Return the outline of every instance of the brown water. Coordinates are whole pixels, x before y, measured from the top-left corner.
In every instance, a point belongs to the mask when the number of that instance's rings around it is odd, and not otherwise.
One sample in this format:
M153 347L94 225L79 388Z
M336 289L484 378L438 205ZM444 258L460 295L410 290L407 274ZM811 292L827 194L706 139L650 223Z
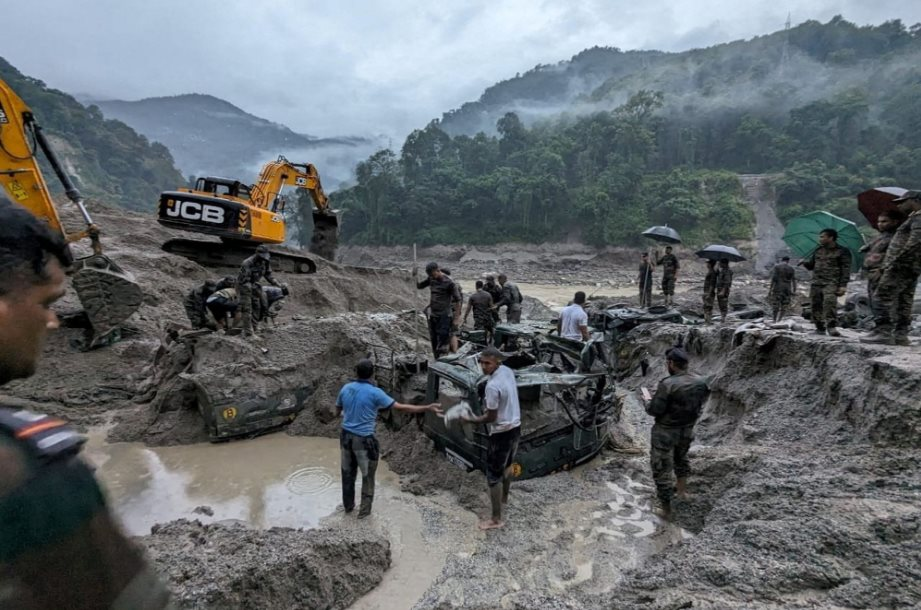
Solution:
M206 522L235 519L260 528L275 526L311 528L318 526L322 518L334 512L341 499L338 440L334 439L295 437L279 434L225 443L150 448L138 443L105 444L102 432L90 433L87 453L106 491L117 515L131 535L147 534L152 524L182 518L197 519ZM395 477L383 462L378 469L378 487L383 491L398 484ZM209 506L214 516L194 512L198 506Z

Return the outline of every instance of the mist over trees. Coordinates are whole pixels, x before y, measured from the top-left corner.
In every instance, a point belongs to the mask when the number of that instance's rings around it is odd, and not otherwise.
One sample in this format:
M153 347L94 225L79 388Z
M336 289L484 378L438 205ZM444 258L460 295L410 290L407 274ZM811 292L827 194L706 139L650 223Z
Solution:
M912 189L921 186L921 26L906 27L899 21L861 28L838 17L825 24L810 21L782 33L681 54L649 52L621 54L629 59L610 80L599 77L600 64L612 54L591 49L573 59L591 58L594 82L603 83L550 116L525 120L516 112L504 112L488 132L458 133L458 117L470 114L469 104L409 135L398 153L384 149L358 165L355 186L333 194L333 206L344 209L343 238L366 244L535 242L573 238L596 245L637 243L639 232L651 224L670 223L692 244L750 238L753 214L742 201L738 173L774 173L782 221L806 210L825 209L862 223L853 195L873 186L897 185ZM532 104L542 82L557 102L565 88L559 74L572 73L572 66L536 67L540 80L530 73L489 89L479 103L480 117L490 108L522 106L520 92L527 89ZM611 110L596 109L620 100Z

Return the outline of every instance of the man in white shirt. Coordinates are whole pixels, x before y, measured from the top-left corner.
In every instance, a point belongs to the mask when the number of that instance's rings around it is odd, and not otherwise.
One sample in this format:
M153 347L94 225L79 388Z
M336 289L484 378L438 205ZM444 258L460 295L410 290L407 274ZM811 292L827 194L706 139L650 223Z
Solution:
M472 423L486 423L489 433L487 445L487 462L486 473L492 512L490 518L479 522L479 528L484 530L500 528L505 524L502 518L503 505L507 503L510 485L513 474L513 464L520 437L520 408L515 375L511 369L501 364L504 355L494 347L488 347L479 355L479 362L484 374L490 376L486 386L484 402L485 410L483 415L465 419Z
M584 305L586 300L585 292L579 291L574 294L573 303L562 309L558 322L557 327L560 336L570 339L582 341L588 341L590 337L588 330L588 316L584 309Z

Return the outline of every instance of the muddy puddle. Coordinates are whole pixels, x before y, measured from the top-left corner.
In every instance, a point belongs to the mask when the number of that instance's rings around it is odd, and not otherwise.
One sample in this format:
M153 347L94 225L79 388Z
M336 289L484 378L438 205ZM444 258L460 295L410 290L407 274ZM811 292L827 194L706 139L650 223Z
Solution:
M87 452L108 495L110 503L128 532L135 535L148 534L152 524L182 518L197 519L203 522L238 520L259 528L278 526L301 528L316 528L323 518L333 513L341 502L338 441L334 439L289 436L280 434L227 443L150 448L138 443L104 443L104 433L95 431L90 435ZM379 493L398 486L397 477L382 463L377 477Z

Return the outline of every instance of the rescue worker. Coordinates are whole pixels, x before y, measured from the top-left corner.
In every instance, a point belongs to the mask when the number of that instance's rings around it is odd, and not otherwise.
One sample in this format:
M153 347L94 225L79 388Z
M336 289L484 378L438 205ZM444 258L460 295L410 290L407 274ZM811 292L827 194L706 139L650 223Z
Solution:
M901 212L907 215L907 219L898 228L890 241L882 266L882 274L873 299L873 310L876 327L869 335L861 338L861 342L902 345L910 345L908 334L910 327L913 300L921 267L921 191L909 191L903 196L895 200Z
M261 301L264 297L260 282L263 278L274 286L280 286L272 274L269 249L264 245L259 245L254 255L246 259L241 266L238 276L236 287L240 313L242 317L244 333L249 337L258 339L253 328L254 316L253 298L260 299L264 308L265 303Z
M656 419L652 428L650 458L660 512L666 517L670 514L672 500L676 492L681 499L687 494L687 478L691 471L687 453L694 438L694 427L709 396L710 390L707 379L688 371L689 360L686 352L680 347L674 347L666 352L666 363L669 375L660 382L654 395L645 405L645 411Z
M768 298L772 306L773 318L773 322L778 322L783 318L790 306L792 298L796 291L795 271L793 267L789 265L790 256L783 256L780 263L776 264L772 270Z
M452 310L452 321L450 339L450 353L457 353L459 346L459 340L461 321L461 317L463 302L463 293L459 282L454 282L454 286L456 291L456 300L453 305ZM442 273L446 276L451 277L451 271L446 268L441 268Z
M504 527L505 522L503 518L503 507L508 501L511 480L514 475L513 467L521 432L520 406L515 375L512 369L501 364L504 355L495 347L488 347L478 356L483 373L489 376L485 390L484 405L486 410L482 415L463 418L465 422L486 424L488 432L486 474L491 507L491 516L479 523L479 528L485 530Z
M519 289L514 283L510 282L505 274L498 275L498 281L502 289L500 298L495 305L497 311L506 305L506 322L512 324L520 323L522 310L521 305L523 298Z
M61 420L27 412L18 407L4 407L0 400L0 607L21 610L57 609L88 610L111 608L135 608L145 610L171 608L169 592L137 546L121 532L90 467L78 456L85 439ZM65 269L73 260L64 240L26 210L0 196L0 386L33 375L48 332L59 326L51 305L65 293Z
M828 227L819 233L819 245L810 259L798 264L813 272L810 288L811 314L815 327L815 334L823 335L827 332L830 336L841 337L840 333L837 329L837 297L845 295L850 276L851 254L847 249L837 245L837 231Z
M654 267L648 258L648 254L644 252L641 256L641 261L639 265L638 281L640 308L647 308L651 305L651 301L653 282L653 275Z
M355 484L358 471L362 474L361 500L358 518L362 519L370 515L373 502L376 470L380 454L379 444L375 436L376 420L379 411L393 408L410 413L421 413L429 411L442 416L439 402L420 406L398 403L372 382L374 366L370 359L361 359L356 366L357 379L344 385L338 395L336 405L337 415L343 417L340 437L343 511L351 513L355 505Z
M680 267L677 257L672 252L672 247L668 245L665 249L665 255L659 258L657 253L656 265L663 267L662 286L662 290L665 297L665 305L670 307L673 303L673 298L677 273Z
M868 284L868 295L872 309L873 296L882 276L882 267L886 251L896 230L904 221L906 217L899 209L883 211L878 217L877 225L880 233L873 241L861 248L861 252L865 253L863 268Z
M426 279L416 284L418 289L430 288L429 317L428 315L431 346L435 359L447 353L450 348L450 341L455 309L460 297L453 280L441 272L438 263L431 262L426 265ZM414 277L418 277L418 270L414 268L413 273Z
M237 318L238 304L236 289L231 286L220 288L208 298L206 304L210 312L216 321L219 330L226 330L232 326L232 320Z
M192 328L197 330L208 326L208 320L206 306L207 299L214 293L217 288L217 282L213 280L208 280L204 283L188 292L184 300L183 304Z
M591 338L588 329L588 317L584 307L586 299L586 294L582 291L577 291L574 296L573 302L569 305L561 310L557 325L557 330L560 336L569 339L577 341L587 341Z
M721 322L725 323L728 312L728 300L733 278L733 272L730 268L728 259L723 258L719 261L716 273L715 286L717 303L721 314Z
M705 324L712 324L712 314L716 293L716 261L712 260L706 260L707 269L703 287L703 307Z
M282 284L280 287L272 286L262 286L265 307L261 309L257 318L261 322L266 323L270 321L275 325L275 320L284 305L285 299L290 293L286 284Z
M485 283L479 280L475 282L476 292L469 297L466 308L463 315L463 324L467 323L471 310L473 311L474 321L474 330L485 330L485 341L488 346L492 343L495 327L495 320L493 316L493 300L491 294L485 290Z
M485 279L484 289L492 296L494 306L501 299L502 293L502 288L497 284L494 275L487 275ZM492 315L496 323L500 321L498 309L494 308L492 311Z

